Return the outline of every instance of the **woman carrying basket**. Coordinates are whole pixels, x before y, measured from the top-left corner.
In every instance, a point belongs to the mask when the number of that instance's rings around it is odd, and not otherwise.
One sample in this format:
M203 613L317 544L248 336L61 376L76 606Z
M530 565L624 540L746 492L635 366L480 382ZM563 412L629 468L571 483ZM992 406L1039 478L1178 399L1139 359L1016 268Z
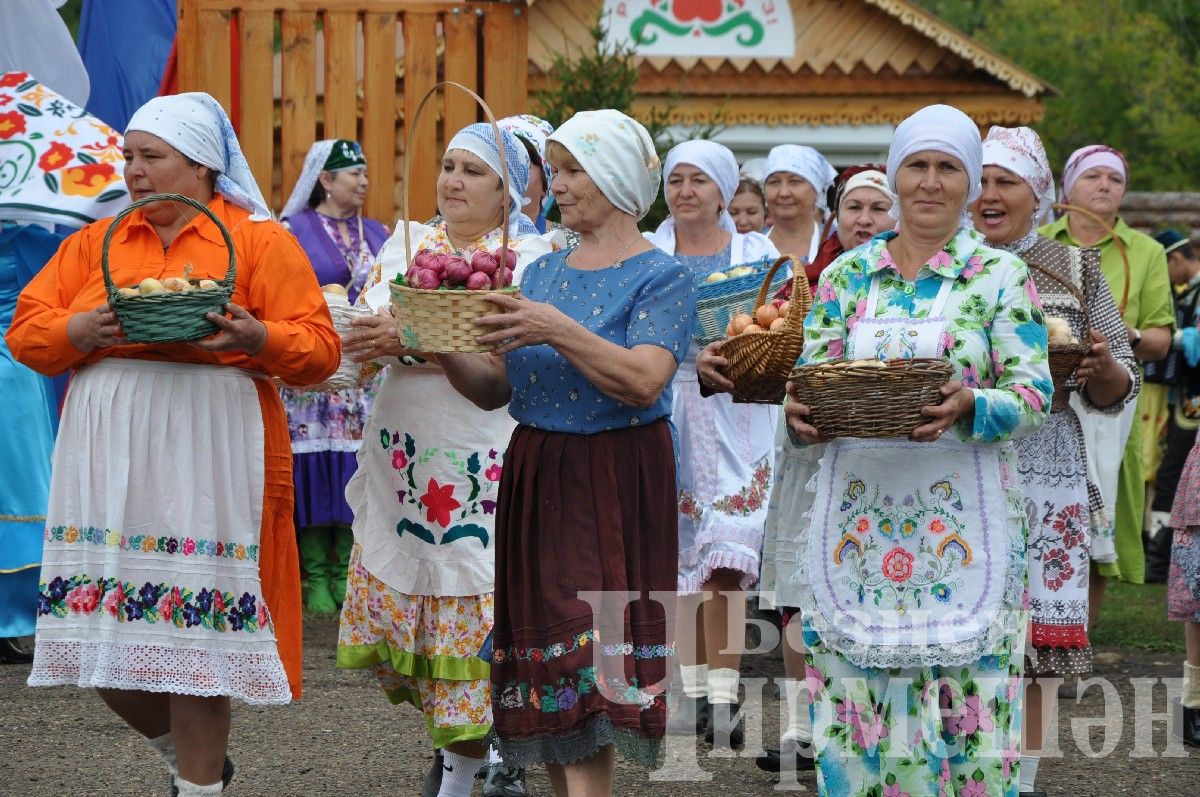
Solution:
M383 358L391 363L379 388L346 496L353 513L354 546L340 625L337 659L339 668L373 668L389 701L411 704L423 713L437 755L425 785L428 794L467 795L488 748L484 740L492 725L491 688L484 644L493 626L498 485L505 464L504 448L515 423L502 409L484 414L456 392L439 366L401 348L393 318L385 312L391 298L388 284L407 269L403 226L385 244L367 284L363 300L381 315L353 320L345 349L359 360ZM413 249L466 258L499 251L507 227L510 247L517 253L517 281L530 261L553 250L552 238L539 236L521 210L530 164L525 149L513 135L503 130L504 162L491 124L479 123L463 128L447 144L435 190L442 219L431 226L406 220ZM508 195L504 193L501 174L508 175Z
M509 444L497 511L496 633L492 679L495 729L506 761L518 764L544 763L558 796L612 794L614 745L643 765L654 766L664 730L670 646L668 636L676 589L677 525L674 452L669 424L670 382L690 343L695 313L695 281L690 271L649 244L636 229L657 194L660 170L652 139L640 124L614 109L578 113L551 135L546 153L555 170L552 188L565 225L582 234L578 247L546 256L526 269L519 300L497 295L492 299L505 312L482 317L480 342L499 346L493 354L440 355L439 360L456 388L484 410L508 406L518 425Z
M849 359L946 358L957 377L940 388L942 403L920 409L926 419L907 439L839 438L829 442L819 470L805 560L808 588L802 604L805 642L810 651L805 681L814 693L814 738L821 795L867 793L1007 795L1014 791L1019 746L1022 658L1027 616L1022 609L1026 524L1011 440L1029 433L1044 421L1053 391L1047 360L1047 334L1027 270L1016 256L987 247L971 227L967 207L980 194L981 144L976 123L955 108L934 104L899 124L888 155L888 181L898 197L900 233L886 233L838 259L823 275L805 329L804 363ZM808 423L811 408L797 400L785 408L791 430L806 443L823 442L822 432Z
M690 726L720 745L741 747L743 731L730 720L738 702L741 638L729 639L729 629L744 628L745 590L757 583L767 496L774 466L773 433L779 414L774 405L734 404L729 394L702 399L696 377L697 345L693 342L673 381L672 417L681 443L678 479L679 537L679 601L675 639L680 664L684 701L671 724L680 731ZM738 234L727 208L738 185L737 163L730 149L714 142L699 140L680 143L667 154L664 165L666 201L672 215L646 238L691 270L698 286L711 274L736 265L779 257L775 247L760 233Z
M1035 655L1027 670L1020 792L1033 795L1039 756L1056 691L1044 695L1037 677L1084 675L1093 669L1087 624L1087 575L1093 528L1105 528L1108 522L1099 489L1088 480L1083 434L1075 408L1058 395L1059 404L1040 428L1015 442L1029 528L1027 563L1031 620L1029 644ZM1047 318L1058 317L1070 324L1070 336L1091 346L1072 376L1083 408L1115 417L1136 397L1140 381L1121 318L1100 268L1099 250L1079 249L1041 236L1034 227L1053 202L1053 178L1042 143L1032 129L993 126L983 144L983 191L972 208L976 229L984 234L989 245L1015 254L1028 264ZM1086 308L1071 288L1082 288Z
M292 502L291 458L284 410L269 375L293 384L319 383L337 367L340 351L337 335L307 259L291 235L272 220L224 112L210 95L194 93L152 99L132 116L124 139L125 179L134 201L159 193L183 194L209 209L232 237L237 269L226 317L209 313L219 333L192 343L129 344L108 301L101 261L109 220L93 223L69 238L22 294L7 341L19 360L45 374L74 370L55 450L45 540L35 660L29 684L95 687L104 701L164 757L180 795L217 795L233 773L226 756L231 696L253 703L285 703L301 694L301 608ZM136 210L117 226L108 252L113 283L119 287L181 274L190 263L193 279L224 280L230 260L222 232L208 216L184 204L163 200Z
M317 613L335 613L343 601L352 542L352 515L344 497L345 486L354 471L366 420L370 413L373 385L321 392L284 389L282 396L287 413L292 443L298 540L302 568L305 609ZM367 163L358 142L340 139L316 141L307 154L301 175L283 209L280 220L295 235L309 257L319 283L325 288L342 287L354 303L388 234L386 226L361 214L368 186Z

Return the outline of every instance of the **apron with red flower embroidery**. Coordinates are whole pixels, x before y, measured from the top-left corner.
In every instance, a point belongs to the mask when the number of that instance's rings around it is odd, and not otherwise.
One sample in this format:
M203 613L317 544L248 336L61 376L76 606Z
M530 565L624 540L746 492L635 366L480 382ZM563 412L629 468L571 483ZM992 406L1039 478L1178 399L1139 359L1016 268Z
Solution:
M812 589L804 615L832 648L861 667L901 667L965 663L991 649L1004 633L1002 614L1009 563L1009 533L997 446L958 442L948 437L928 444L901 439L842 438L829 443L822 461L811 518L807 565ZM926 318L875 318L880 283L877 275L869 290L866 311L850 334L848 357L909 358L940 356L946 308L953 281L944 280Z

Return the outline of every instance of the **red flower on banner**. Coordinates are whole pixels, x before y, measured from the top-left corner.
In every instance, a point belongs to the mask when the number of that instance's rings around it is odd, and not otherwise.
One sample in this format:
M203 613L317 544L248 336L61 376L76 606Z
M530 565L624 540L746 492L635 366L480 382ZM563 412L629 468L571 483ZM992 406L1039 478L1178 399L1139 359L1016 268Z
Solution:
M8 139L18 134L26 131L26 121L24 115L16 111L0 113L0 140Z
M71 147L61 142L57 141L52 143L50 147L38 160L38 167L47 172L63 168L73 159L74 153Z
M107 163L77 164L61 171L61 186L64 194L78 196L90 197L99 195L104 189L120 179L112 165Z
M0 76L0 88L14 87L26 82L29 78L28 72L11 72Z
M428 491L419 499L427 508L427 521L437 523L444 528L448 527L451 521L451 512L462 505L453 497L454 485L450 484L441 486L432 477L428 483Z

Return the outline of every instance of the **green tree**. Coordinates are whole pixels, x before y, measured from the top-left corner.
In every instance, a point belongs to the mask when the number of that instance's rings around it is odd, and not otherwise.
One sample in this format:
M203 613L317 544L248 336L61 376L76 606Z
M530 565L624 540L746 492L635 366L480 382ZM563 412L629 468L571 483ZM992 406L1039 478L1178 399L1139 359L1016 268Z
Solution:
M920 5L958 25L981 41L1060 89L1061 95L1047 98L1045 119L1037 127L1057 173L1072 150L1090 143L1107 143L1123 151L1131 163L1131 186L1136 190L1183 190L1196 187L1200 164L1200 66L1197 62L1196 25L1200 23L1200 8L1195 3L1170 0L1123 2L1119 0L998 0L984 3L973 0L920 0Z
M534 98L536 113L557 127L579 111L611 108L628 113L637 94L635 87L638 77L634 48L628 44L607 42L603 16L599 15L590 29L590 50L573 53L556 53L549 70L550 86L535 93ZM638 117L653 139L660 158L679 140L669 134L669 117L679 95L672 95L664 108L654 107ZM662 191L642 223L643 229L652 229L668 215ZM719 118L715 123L693 129L683 139L710 138L720 129Z

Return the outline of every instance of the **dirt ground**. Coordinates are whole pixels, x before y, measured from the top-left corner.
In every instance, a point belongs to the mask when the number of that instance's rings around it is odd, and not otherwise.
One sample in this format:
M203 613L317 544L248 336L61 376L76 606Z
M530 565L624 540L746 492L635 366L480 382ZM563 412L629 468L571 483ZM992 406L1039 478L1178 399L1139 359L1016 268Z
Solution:
M432 756L422 720L412 708L391 706L382 696L369 673L334 668L335 623L328 621L306 624L305 698L289 706L257 708L235 703L230 755L237 764L237 775L226 793L234 797L293 795L416 796ZM1038 784L1052 797L1107 797L1124 794L1160 797L1200 796L1200 750L1169 742L1165 713L1168 689L1178 695L1181 666L1176 657L1112 650L1098 652L1096 676L1112 686L1093 685L1079 701L1063 704L1058 725L1061 756L1042 761ZM166 776L158 758L91 693L69 688L26 688L27 666L0 665L0 717L4 743L0 750L0 797L73 797L77 795L167 795ZM616 794L652 797L685 797L772 794L778 779L755 768L753 757L756 730L768 746L778 738L779 706L772 683L766 682L761 723L750 723L746 754L729 758L710 757L706 746L671 736L666 768L650 775L624 764L619 765ZM778 654L748 657L743 679L769 679L783 672ZM551 795L544 772L535 769L529 776L530 794ZM802 773L788 791L815 794L815 775ZM1152 694L1152 704L1137 706L1135 691Z

